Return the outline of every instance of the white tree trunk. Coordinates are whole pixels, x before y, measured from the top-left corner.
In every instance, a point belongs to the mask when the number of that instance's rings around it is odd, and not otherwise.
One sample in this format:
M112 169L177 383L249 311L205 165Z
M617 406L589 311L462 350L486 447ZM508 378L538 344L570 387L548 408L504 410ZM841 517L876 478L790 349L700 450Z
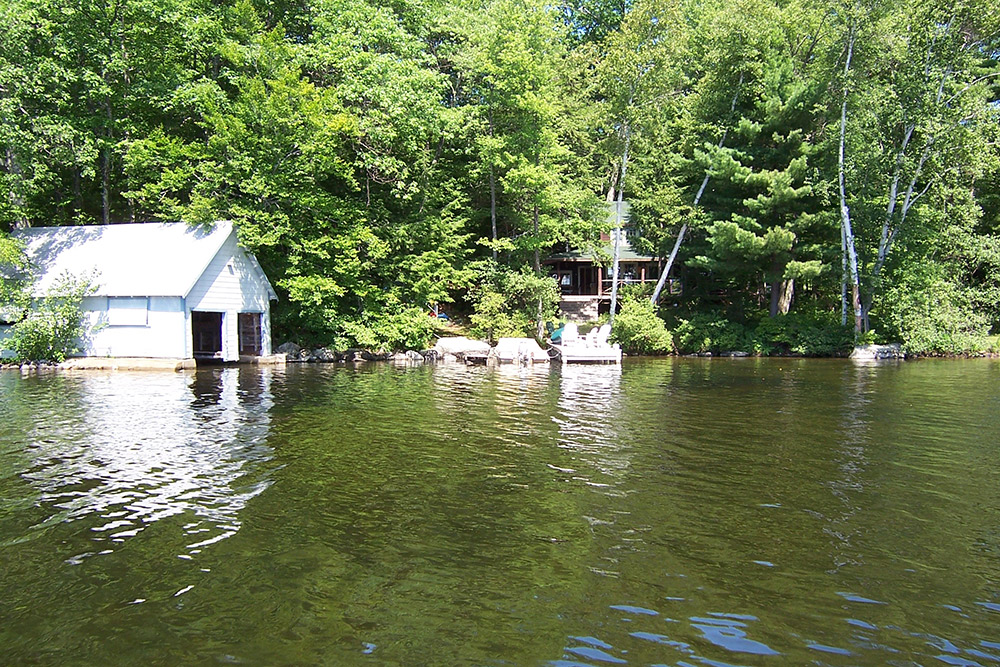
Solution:
M855 42L854 26L852 25L849 32L847 51L844 72L844 92L841 115L838 158L838 173L840 208L842 229L842 237L847 256L847 261L850 272L852 298L855 321L855 334L861 333L863 325L863 316L860 297L860 284L855 240L846 193L846 174L845 157L847 110L849 91L847 83Z
M666 263L661 273L658 281L650 300L654 307L658 302L659 298L686 233L688 226L686 222L681 225L677 238ZM706 170L706 173L693 201L692 208L697 207L710 179L710 170ZM731 115L734 113L744 76L741 73L736 93L733 98L731 105ZM724 130L717 147L721 149L724 145L729 129Z
M618 186L617 208L613 242L613 255L612 282L608 325L613 327L617 306L617 300L620 262L620 239L622 231L622 215L624 182L629 158L630 138L630 128L626 122L624 129L625 140Z

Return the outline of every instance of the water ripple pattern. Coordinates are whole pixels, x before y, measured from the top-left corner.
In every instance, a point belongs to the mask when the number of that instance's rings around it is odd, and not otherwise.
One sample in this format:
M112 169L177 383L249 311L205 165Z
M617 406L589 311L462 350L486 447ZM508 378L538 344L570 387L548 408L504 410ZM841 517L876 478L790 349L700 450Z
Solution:
M1000 665L1000 360L856 364L846 359L628 359L620 366L467 366L463 364L293 364L284 369L222 369L183 374L0 374L0 652L6 664L498 665L669 665L673 667Z

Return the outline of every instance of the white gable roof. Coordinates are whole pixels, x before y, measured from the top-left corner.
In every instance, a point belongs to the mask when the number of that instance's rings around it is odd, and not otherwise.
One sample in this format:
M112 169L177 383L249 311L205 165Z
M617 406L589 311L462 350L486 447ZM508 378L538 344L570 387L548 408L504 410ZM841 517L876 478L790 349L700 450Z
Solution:
M24 242L32 273L37 278L35 292L42 295L65 271L79 278L96 272L97 296L177 296L186 297L225 242L234 232L231 223L224 221L215 224L212 228L194 227L182 222L39 228L18 229L11 235ZM272 299L276 298L273 289L261 271Z

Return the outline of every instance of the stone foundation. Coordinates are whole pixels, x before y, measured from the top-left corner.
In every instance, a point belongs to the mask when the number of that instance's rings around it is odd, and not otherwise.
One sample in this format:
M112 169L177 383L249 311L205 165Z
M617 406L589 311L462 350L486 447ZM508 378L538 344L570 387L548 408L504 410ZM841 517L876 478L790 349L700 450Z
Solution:
M599 308L600 298L596 296L564 296L559 302L560 315L562 319L579 323L583 323L597 320L599 312Z

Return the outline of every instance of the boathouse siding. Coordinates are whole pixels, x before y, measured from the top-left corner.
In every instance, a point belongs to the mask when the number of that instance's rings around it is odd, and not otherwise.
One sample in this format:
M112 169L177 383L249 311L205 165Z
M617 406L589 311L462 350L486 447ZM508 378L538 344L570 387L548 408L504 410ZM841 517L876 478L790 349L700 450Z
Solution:
M270 320L270 301L273 291L263 272L254 258L238 248L235 234L228 238L191 290L187 298L188 312L223 312L222 325L224 333L222 355L225 360L234 360L240 357L239 330L239 314L261 314L260 331L262 349L258 354L269 355L271 351ZM187 332L191 331L193 327L187 326ZM189 334L189 350L191 342Z

